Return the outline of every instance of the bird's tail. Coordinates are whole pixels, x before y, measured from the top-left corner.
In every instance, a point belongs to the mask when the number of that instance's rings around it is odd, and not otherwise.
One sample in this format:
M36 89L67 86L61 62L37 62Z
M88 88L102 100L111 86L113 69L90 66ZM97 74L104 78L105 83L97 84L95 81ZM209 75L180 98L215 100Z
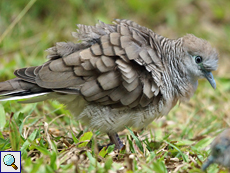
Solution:
M4 82L0 82L0 101L15 100L23 100L20 102L24 102L26 103L28 101L22 101L27 99L34 98L27 103L42 101L42 100L46 100L46 98L45 96L51 92L52 92L51 90L44 88L39 87L39 86L33 83L30 83L18 78L16 78ZM41 96L43 97L40 97Z

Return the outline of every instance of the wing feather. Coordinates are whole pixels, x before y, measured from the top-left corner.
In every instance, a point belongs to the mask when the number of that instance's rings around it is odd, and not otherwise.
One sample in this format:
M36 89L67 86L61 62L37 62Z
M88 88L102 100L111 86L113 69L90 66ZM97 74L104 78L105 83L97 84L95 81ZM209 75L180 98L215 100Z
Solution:
M103 105L118 105L132 107L140 106L144 107L153 102L159 101L159 95L161 94L162 76L162 72L164 69L157 47L153 47L154 43L152 39L150 30L131 21L127 20L116 20L114 25L106 24L102 22L94 26L78 25L78 30L73 35L83 42L77 44L60 42L54 47L48 50L50 60L41 66L21 69L15 71L16 76L28 82L35 83L41 87L53 90L55 92L59 92L67 94L81 94L88 102L96 102Z

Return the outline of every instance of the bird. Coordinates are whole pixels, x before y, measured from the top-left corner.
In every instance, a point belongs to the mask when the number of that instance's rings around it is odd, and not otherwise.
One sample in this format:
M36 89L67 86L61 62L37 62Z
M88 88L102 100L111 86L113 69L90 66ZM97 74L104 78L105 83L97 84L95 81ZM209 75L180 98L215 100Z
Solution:
M191 34L187 34L177 39L170 39L157 34L150 29L140 25L133 21L125 19L115 19L112 24L107 24L101 21L94 25L89 25L77 24L77 32L73 32L73 37L76 38L76 43L70 42L58 42L52 47L48 49L47 61L43 64L38 66L22 68L15 70L14 74L16 78L1 82L0 89L1 101L8 100L24 99L23 103L37 102L49 99L56 100L65 105L68 110L76 117L76 120L80 120L91 128L98 130L102 133L108 135L111 144L115 144L115 149L120 149L124 146L117 133L128 127L135 129L143 129L155 119L167 115L172 108L179 102L186 102L192 97L198 86L198 79L202 78L206 78L213 88L216 89L216 83L212 74L217 68L218 64L218 52L205 40L197 37Z
M205 171L211 164L216 163L221 165L229 169L230 171L230 129L225 129L224 131L217 136L214 140L211 145L211 153L209 157L208 157L206 161L202 166L202 170Z

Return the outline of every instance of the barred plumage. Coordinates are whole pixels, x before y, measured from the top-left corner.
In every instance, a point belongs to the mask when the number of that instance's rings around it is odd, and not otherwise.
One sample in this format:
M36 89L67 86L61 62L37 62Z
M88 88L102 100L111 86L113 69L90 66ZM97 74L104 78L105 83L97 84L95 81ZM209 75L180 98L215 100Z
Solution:
M192 96L196 89L198 79L204 77L208 79L211 85L215 88L215 82L210 72L217 69L218 56L216 50L211 47L209 43L192 35L187 35L176 40L172 40L156 34L151 30L135 23L129 20L122 20L116 19L113 25L100 22L94 26L88 26L79 24L77 32L72 34L82 43L68 43L60 42L54 47L48 49L48 61L40 66L20 69L15 71L17 78L4 82L0 83L0 93L5 100L20 96L29 97L44 94L42 98L37 98L31 99L25 102L34 102L50 98L56 99L67 106L77 117L92 127L110 135L117 148L121 147L116 137L115 133L122 130L127 126L142 128L158 117L166 115L177 102L187 100ZM79 114L76 104L80 104L83 108L83 112ZM202 62L197 63L197 57L200 57Z

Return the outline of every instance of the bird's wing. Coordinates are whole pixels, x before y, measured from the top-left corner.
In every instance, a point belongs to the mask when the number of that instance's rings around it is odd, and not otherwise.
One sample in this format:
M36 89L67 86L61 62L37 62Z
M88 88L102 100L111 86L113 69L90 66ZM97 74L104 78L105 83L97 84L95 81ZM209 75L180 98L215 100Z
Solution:
M79 31L74 35L84 42L78 44L68 43L59 43L54 47L48 50L50 60L41 66L37 67L32 67L16 70L14 75L28 82L34 83L43 88L51 89L56 92L60 92L70 94L80 93L88 102L96 102L105 105L136 107L137 105L146 106L152 101L158 101L161 95L162 76L163 66L161 60L157 51L157 47L153 48L154 44L148 33L148 29L126 20L117 20L116 25L109 25L102 23L100 25L92 26L79 25Z

